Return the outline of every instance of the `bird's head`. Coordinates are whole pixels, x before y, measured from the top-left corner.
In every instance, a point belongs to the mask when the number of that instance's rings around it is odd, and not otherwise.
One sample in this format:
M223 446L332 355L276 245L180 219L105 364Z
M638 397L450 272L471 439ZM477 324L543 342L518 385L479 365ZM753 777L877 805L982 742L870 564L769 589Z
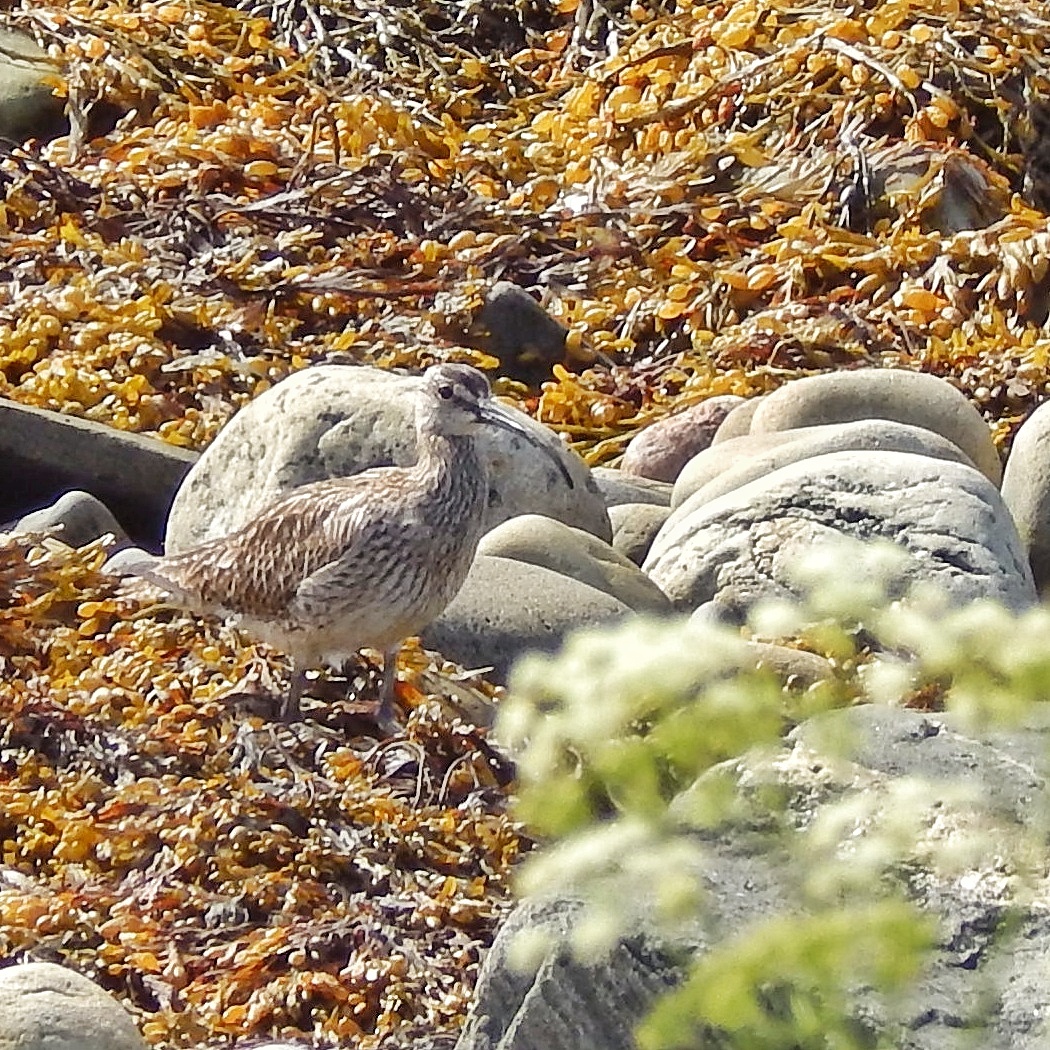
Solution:
M536 435L508 409L493 399L488 379L479 371L468 365L457 363L444 363L430 367L425 374L417 411L418 424L421 432L449 437L472 435L485 425L490 425L522 436L550 457L572 488L574 484L563 461L554 449L538 440Z

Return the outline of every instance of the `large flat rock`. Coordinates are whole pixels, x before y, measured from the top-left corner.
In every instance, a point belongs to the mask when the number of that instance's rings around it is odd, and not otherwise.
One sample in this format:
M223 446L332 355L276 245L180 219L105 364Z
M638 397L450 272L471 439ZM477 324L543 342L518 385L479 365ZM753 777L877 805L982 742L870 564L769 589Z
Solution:
M159 545L165 519L177 489L198 458L198 454L151 437L123 431L96 422L42 410L0 399L0 470L7 483L0 488L0 522L5 522L51 503L69 490L84 490L103 502L138 543L155 548Z

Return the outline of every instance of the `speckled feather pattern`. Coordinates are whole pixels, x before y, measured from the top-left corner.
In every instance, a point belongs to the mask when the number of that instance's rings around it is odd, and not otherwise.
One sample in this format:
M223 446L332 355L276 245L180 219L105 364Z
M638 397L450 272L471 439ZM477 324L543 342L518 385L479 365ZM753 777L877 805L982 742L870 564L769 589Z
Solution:
M375 468L354 476L307 484L265 508L255 520L233 534L156 562L141 574L169 589L179 603L200 612L231 617L253 636L287 653L299 666L336 665L363 647L385 649L420 631L443 610L463 585L482 533L488 487L486 469L475 448L476 418L455 417L456 407L436 400L433 380L420 396L426 398L417 416L420 454L413 468ZM489 398L485 378L466 366L437 366L456 381L468 408Z

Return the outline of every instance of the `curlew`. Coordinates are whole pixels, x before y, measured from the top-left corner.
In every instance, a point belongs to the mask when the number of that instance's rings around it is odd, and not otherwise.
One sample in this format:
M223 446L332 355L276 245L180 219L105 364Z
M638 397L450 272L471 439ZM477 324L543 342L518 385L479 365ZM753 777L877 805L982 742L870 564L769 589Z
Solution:
M416 406L417 459L414 466L373 468L352 476L305 484L265 507L253 521L233 533L180 553L122 565L121 573L141 577L164 590L174 604L198 614L226 617L252 637L289 655L295 673L281 712L284 718L297 716L307 670L324 665L338 667L363 647L383 651L380 726L391 726L397 653L403 640L420 632L450 604L465 580L483 531L488 492L488 472L475 440L483 426L490 425L524 435L553 460L571 487L573 483L563 461L493 400L487 379L478 370L463 364L441 364L427 369Z

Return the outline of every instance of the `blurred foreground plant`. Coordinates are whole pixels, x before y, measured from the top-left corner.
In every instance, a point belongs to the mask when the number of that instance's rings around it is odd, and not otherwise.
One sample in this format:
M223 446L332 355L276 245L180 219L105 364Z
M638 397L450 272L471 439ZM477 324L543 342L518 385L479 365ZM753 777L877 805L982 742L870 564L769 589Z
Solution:
M870 1047L883 1038L855 1023L850 999L859 988L901 1003L936 941L935 922L908 899L907 876L917 868L946 875L984 863L1001 845L984 830L954 827L950 836L930 834L947 800L965 806L974 788L901 776L876 799L862 791L823 804L815 817L802 820L777 769L784 731L803 718L857 702L938 704L979 726L1008 724L1050 693L1050 612L1040 607L1017 615L988 602L953 610L938 591L909 587L907 557L890 545L842 544L819 550L796 569L796 597L758 606L744 632L708 622L639 620L611 629L578 633L557 656L532 656L517 666L497 730L519 757L520 814L543 843L521 868L520 892L577 896L586 904L571 939L579 955L595 955L653 915L671 930L703 918L702 872L711 837L743 827L754 850L774 857L799 902L798 911L752 922L695 959L682 984L662 998L637 1033L644 1050L710 1045L745 1048ZM834 671L826 681L799 693L759 666L746 634L784 640L827 656ZM524 964L545 946L538 932L517 945ZM846 761L850 741L828 740L830 760Z

